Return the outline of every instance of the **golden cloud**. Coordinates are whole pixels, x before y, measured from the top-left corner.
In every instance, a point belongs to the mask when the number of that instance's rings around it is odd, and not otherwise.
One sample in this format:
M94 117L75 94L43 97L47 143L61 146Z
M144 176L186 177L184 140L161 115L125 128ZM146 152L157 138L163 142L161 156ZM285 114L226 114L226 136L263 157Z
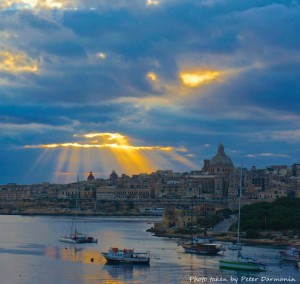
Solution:
M14 8L15 9L62 9L68 7L75 7L78 2L77 0L8 0L4 1L2 0L0 4L0 9Z
M106 144L95 144L94 145L94 141L92 141L93 144L84 143L59 143L47 144L31 145L27 145L23 147L26 148L110 148L117 149L115 148L126 150L151 150L170 151L174 149L171 147L151 146L143 146L123 145L119 145L118 143Z
M37 73L38 71L38 65L37 61L30 58L24 53L22 52L11 52L3 50L0 50L0 71L4 72L15 73L25 72L32 73Z
M96 56L100 59L105 59L107 57L105 53L101 52L97 53Z
M152 72L148 72L147 74L147 78L152 81L156 81L157 79L157 75L156 74Z
M27 145L23 147L29 149L40 148L48 149L51 148L105 148L127 150L145 150L152 151L150 150L166 151L170 151L175 150L170 146L165 147L159 146L138 146L130 145L127 137L118 133L114 133L104 132L102 133L98 133L76 134L72 136L77 137L81 137L89 139L98 137L101 140L93 140L89 141L90 143L73 142L59 143L47 144L31 145ZM186 151L185 148L177 148L181 151Z
M185 72L181 72L179 75L180 78L183 84L184 85L188 87L195 88L207 83L215 80L219 77L221 73L219 71L211 70L202 70L204 71Z
M155 0L147 0L146 3L147 6L154 6L159 5L159 1Z

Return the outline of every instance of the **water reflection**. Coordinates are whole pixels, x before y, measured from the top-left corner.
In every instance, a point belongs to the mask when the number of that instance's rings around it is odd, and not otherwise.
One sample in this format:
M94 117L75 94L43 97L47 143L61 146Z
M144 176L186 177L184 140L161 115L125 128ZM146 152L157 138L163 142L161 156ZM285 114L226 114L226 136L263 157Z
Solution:
M105 260L100 254L97 250L91 250L78 247L73 246L75 247L68 247L60 248L60 258L65 261L78 262L88 264L102 264L102 266L105 262Z
M185 253L182 248L177 246L176 240L154 237L145 230L149 228L148 220L123 219L111 218L84 219L88 224L92 234L101 240L97 245L92 244L76 245L60 243L56 240L62 223L66 223L70 220L59 218L41 218L0 216L0 283L49 284L57 283L72 284L119 284L128 283L132 284L153 283L190 283L190 276L203 277L223 277L227 279L235 277L240 281L242 276L294 277L300 283L300 272L289 262L280 263L278 250L264 247L244 247L243 249L246 255L261 258L269 264L269 271L261 273L228 271L219 269L219 260L224 257L231 257L231 251L226 251L224 256L203 256ZM126 248L133 248L137 250L149 250L152 256L149 267L129 265L107 265L105 260L99 252L107 250L111 245ZM207 280L211 284L222 282Z

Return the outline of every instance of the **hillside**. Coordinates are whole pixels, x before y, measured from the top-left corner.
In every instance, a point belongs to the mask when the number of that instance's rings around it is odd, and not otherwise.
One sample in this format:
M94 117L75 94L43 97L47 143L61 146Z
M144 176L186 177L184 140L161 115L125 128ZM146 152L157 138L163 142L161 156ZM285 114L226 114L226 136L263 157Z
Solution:
M286 198L281 198L273 202L274 203L261 202L243 207L241 211L241 230L246 230L300 230L300 199L290 198L284 197Z

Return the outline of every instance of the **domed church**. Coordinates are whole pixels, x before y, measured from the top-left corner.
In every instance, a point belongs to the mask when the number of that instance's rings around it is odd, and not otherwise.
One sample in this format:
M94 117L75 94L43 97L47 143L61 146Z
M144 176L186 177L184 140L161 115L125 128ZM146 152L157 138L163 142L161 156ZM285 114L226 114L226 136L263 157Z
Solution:
M87 181L90 182L94 182L95 181L95 177L94 177L92 172L90 172L88 178L87 176Z
M208 166L208 170L210 174L225 175L226 175L234 171L234 165L230 157L227 155L226 154L224 150L224 146L221 144L219 144L217 153L209 162L207 166Z

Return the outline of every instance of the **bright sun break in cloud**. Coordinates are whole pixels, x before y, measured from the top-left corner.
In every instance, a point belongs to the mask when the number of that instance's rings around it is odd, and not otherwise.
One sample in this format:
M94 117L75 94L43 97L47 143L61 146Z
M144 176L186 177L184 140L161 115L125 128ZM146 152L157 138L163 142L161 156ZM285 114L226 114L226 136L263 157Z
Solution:
M180 78L183 84L184 85L188 87L195 88L215 80L220 76L220 72L219 71L211 70L203 70L205 71L185 72L181 72L179 75Z
M147 0L146 3L147 6L155 6L159 5L159 1L155 0Z
M27 72L32 73L36 73L38 70L38 65L37 61L30 58L24 53L22 52L9 52L4 50L0 50L0 71L5 72L12 73Z
M44 149L44 151L39 159L39 163L49 159L49 154L53 158L54 152L57 156L57 160L55 173L69 173L64 177L69 180L63 180L70 182L73 177L70 173L76 173L89 170L101 172L109 172L113 169L123 173L130 174L147 173L152 172L160 168L169 163L168 160L175 160L191 168L196 167L188 158L178 153L185 153L182 148L176 149L170 146L136 146L131 144L129 137L118 133L89 133L85 134L77 134L72 136L83 141L34 145L27 145L23 148L30 149Z
M102 52L100 52L95 55L100 59L105 59L106 58L106 54Z
M157 79L157 75L156 74L152 72L148 72L146 76L150 81L156 81Z

